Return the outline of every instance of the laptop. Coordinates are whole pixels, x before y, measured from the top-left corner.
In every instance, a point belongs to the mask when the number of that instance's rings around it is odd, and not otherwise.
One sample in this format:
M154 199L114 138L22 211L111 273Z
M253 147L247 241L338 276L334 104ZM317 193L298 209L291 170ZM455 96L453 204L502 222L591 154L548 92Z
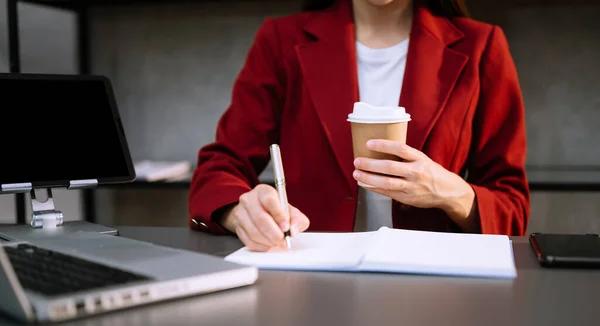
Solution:
M0 194L29 193L32 207L31 225L0 228L0 313L26 323L58 322L158 302L241 287L254 284L259 276L257 268L228 262L214 256L166 247L113 235L110 228L77 222L63 222L63 214L55 208L51 190L55 188L78 189L92 188L102 184L130 182L136 178L126 138L110 81L101 76L20 74L0 74L0 86L5 104L0 112L4 136L2 167L0 171Z

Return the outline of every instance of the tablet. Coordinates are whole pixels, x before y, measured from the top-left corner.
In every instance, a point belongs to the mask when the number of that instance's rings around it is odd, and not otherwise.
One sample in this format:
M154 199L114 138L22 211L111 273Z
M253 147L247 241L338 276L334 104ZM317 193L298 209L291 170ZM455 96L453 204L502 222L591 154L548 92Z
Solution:
M548 267L577 267L600 268L600 236L597 234L555 234L533 233L529 236L529 241L537 257L538 262L543 266Z
M2 157L11 159L3 159L0 170L0 193L26 193L33 189L54 188L81 189L106 184L132 182L136 177L125 133L110 81L105 76L0 73L0 88L2 92L3 108L0 112L0 120L2 124L2 132L6 140L2 144ZM17 103L11 106L6 103Z

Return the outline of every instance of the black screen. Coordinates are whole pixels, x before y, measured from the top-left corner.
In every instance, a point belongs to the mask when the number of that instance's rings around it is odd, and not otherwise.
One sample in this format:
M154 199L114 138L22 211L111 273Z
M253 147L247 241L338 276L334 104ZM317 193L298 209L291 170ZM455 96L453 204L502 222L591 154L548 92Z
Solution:
M0 184L31 182L35 185L57 184L67 184L71 180L97 179L101 182L106 181L131 179L131 161L117 111L112 106L114 101L110 85L102 78L67 77L13 77L0 75L0 91L2 95L2 111L0 121L2 128L2 152L0 164Z
M542 234L534 236L542 254L544 255L558 257L583 257L600 259L600 237L594 235L546 234Z

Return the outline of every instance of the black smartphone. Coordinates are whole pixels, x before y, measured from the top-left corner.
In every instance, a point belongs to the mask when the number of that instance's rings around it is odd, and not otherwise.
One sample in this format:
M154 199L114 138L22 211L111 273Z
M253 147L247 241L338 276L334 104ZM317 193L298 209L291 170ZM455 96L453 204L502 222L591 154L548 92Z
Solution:
M600 235L596 234L555 234L533 233L529 237L529 241L537 257L539 264L545 267L568 267L591 268L600 268Z

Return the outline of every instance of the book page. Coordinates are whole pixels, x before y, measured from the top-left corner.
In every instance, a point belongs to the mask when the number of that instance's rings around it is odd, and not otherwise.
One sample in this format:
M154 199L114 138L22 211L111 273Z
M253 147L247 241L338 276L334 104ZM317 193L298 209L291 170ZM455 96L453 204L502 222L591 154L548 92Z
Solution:
M382 228L377 233L369 250L365 255L360 270L371 271L464 276L507 278L516 278L516 271L511 242L507 236L497 235L466 234L416 231Z
M352 233L312 233L306 232L292 238L292 250L283 249L271 252L252 252L245 247L227 256L225 260L242 264L255 266L264 269L303 270L355 270L358 266L370 241L373 236L374 232Z

